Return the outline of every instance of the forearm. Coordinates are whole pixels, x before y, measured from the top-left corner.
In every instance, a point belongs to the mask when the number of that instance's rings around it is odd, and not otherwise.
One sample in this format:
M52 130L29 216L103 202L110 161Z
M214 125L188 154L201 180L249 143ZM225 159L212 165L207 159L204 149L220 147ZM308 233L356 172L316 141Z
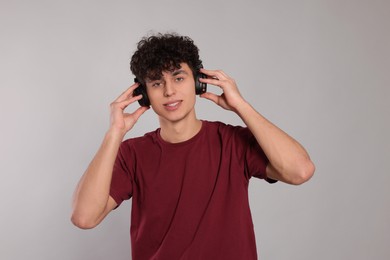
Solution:
M206 74L208 78L204 78L198 79L202 82L220 87L223 91L222 96L207 92L200 96L208 99L225 109L233 111L238 114L253 134L269 160L269 163L266 170L269 178L283 181L292 184L300 184L308 180L312 175L314 171L314 166L304 148L295 140L270 122L256 111L250 104L245 101L239 92L235 81L222 71L217 71L201 69L201 72Z
M98 151L80 180L74 194L72 221L78 226L87 228L91 226L95 226L100 220L106 210L108 201L113 168L114 164L123 136L119 133L112 131L108 131L105 136L101 145Z
M247 102L243 101L236 109L236 112L241 118L253 134L269 160L269 167L267 167L267 173L271 175L270 178L274 178L292 184L300 184L308 180L314 172L314 166L307 152L299 143L260 114Z

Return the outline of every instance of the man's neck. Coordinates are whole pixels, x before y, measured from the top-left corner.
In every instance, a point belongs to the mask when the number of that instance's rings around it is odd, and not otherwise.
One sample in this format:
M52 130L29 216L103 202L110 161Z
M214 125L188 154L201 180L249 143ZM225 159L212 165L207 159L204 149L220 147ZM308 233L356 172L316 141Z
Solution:
M171 143L178 143L186 141L190 139L196 135L200 130L202 126L202 122L194 117L194 118L183 120L176 122L165 122L160 119L160 128L161 126L160 134L161 138L165 141Z

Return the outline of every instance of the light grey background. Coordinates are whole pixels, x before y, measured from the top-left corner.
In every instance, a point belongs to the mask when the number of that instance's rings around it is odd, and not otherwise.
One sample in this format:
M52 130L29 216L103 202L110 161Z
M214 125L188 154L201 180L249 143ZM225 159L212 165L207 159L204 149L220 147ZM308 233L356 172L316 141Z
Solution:
M124 204L94 230L84 231L76 228L70 223L71 197L76 184L100 144L109 122L109 103L133 82L127 64L138 40L152 31L175 31L192 37L200 49L204 65L207 69L222 69L236 80L243 95L257 110L301 142L308 150L317 167L315 175L311 181L298 187L283 184L269 185L253 178L250 188L250 198L260 258L269 260L390 259L390 221L389 113L390 53L390 1L315 0L279 1L204 1L82 1L1 1L0 8L0 117L1 121L0 166L1 179L0 184L0 259L130 259L129 216L131 202ZM198 98L197 109L199 118L242 124L238 117ZM150 109L140 120L128 137L137 136L158 127L157 118Z

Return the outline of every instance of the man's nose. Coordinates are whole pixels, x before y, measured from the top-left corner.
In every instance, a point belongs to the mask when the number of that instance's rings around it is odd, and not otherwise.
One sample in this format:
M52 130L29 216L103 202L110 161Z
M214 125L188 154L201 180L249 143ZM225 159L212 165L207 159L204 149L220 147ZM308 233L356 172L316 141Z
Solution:
M164 96L168 97L174 95L175 93L175 88L174 83L170 80L166 80L164 88Z

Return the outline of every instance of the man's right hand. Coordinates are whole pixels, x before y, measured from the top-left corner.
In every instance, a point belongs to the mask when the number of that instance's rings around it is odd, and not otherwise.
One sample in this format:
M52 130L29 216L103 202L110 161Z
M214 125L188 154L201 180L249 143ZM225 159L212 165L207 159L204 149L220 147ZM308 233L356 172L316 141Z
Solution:
M140 107L132 113L124 113L127 106L137 101L142 97L141 95L133 97L133 92L140 84L134 84L119 96L111 105L111 122L109 131L107 132L99 149L82 177L79 182L74 194L72 218L72 222L77 226L84 229L92 228L99 224L111 210L118 205L110 195L110 187L113 169L118 150L125 135L134 125L138 119L148 108L146 107Z
M124 111L126 107L142 98L143 95L133 96L133 92L138 86L139 88L139 83L135 83L121 94L115 101L111 103L110 107L111 111L110 122L110 130L117 132L124 136L129 130L133 128L138 119L145 111L149 109L149 107L140 107L132 113L125 113Z

